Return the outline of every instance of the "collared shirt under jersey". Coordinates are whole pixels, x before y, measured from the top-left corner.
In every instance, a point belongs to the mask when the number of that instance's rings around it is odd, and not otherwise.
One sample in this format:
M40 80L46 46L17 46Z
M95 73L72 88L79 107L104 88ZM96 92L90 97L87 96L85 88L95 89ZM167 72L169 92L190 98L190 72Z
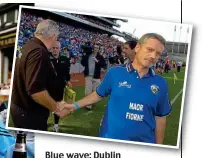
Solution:
M91 54L88 59L88 63L89 67L88 66L89 70L89 74L90 76L94 76L95 66L95 60L92 58L95 58L95 55L93 54Z
M110 69L106 74L102 82L99 86L96 91L99 96L104 97L110 95L100 130L99 136L106 138L126 140L134 141L151 143L155 143L155 129L156 125L155 120L155 115L160 117L168 115L171 111L171 107L168 96L168 87L166 82L164 78L158 75L156 75L152 69L149 69L149 73L145 75L141 79L137 71L133 68L132 63L126 65L116 66Z

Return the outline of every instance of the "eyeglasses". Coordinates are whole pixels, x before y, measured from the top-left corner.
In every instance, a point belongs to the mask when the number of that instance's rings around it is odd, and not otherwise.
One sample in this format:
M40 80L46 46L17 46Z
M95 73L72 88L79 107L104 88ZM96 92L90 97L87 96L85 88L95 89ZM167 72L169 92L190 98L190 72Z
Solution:
M99 47L98 46L94 46L94 49L99 49Z

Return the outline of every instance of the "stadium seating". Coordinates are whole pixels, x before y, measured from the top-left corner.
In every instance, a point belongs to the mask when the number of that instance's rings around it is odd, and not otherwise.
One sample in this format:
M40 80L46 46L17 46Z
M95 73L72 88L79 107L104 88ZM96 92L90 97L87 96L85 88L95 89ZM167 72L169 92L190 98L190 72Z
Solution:
M64 47L68 47L70 49L70 53L71 57L75 57L82 56L82 51L80 46L85 44L85 42L91 42L91 44L98 43L101 47L101 53L106 57L110 56L107 54L113 53L113 51L116 51L116 46L118 45L122 45L123 43L117 39L112 37L110 37L106 34L102 34L98 32L94 32L89 29L85 29L80 26L77 27L63 23L59 23L60 33L59 38L58 38L61 43L62 50ZM21 17L20 29L19 33L18 42L18 46L21 47L26 43L27 43L29 39L33 37L37 25L43 18L32 14L27 12L22 12ZM84 18L84 16L75 14L72 15L76 15L81 18ZM88 20L92 22L93 20L89 18L88 18L84 20Z

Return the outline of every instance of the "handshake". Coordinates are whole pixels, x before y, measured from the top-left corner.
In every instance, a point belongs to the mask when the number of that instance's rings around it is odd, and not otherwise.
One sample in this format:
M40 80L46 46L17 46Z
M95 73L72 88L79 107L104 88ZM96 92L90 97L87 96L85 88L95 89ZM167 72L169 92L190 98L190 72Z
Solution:
M54 112L55 114L62 118L69 114L75 110L76 110L76 106L73 104L69 104L63 101L59 102L57 102L57 108Z

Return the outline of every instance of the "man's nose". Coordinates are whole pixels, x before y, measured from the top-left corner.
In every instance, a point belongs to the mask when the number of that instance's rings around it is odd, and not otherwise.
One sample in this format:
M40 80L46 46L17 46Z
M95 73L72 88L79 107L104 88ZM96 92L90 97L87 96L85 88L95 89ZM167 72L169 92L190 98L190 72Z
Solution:
M154 50L150 55L151 58L155 59L156 57L156 52Z

